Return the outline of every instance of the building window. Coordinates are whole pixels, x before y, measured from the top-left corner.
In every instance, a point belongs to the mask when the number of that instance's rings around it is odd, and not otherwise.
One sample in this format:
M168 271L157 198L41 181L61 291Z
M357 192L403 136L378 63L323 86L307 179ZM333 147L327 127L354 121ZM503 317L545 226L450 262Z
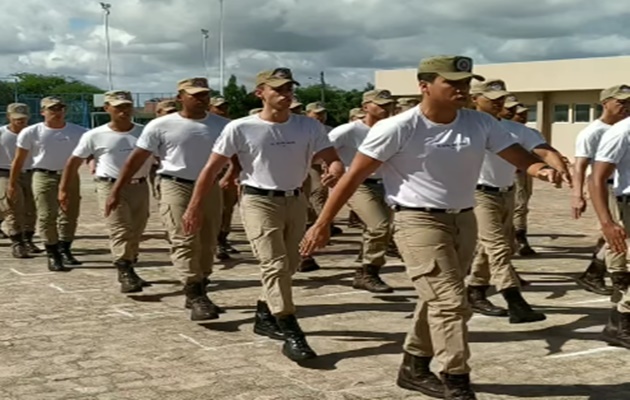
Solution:
M533 123L537 121L537 105L535 104L531 105L527 105L524 107L528 108L527 121L528 122Z
M554 117L553 122L559 123L569 122L569 105L563 104L558 104L554 105Z
M603 108L602 104L599 103L595 105L594 118L596 119L600 118L603 112Z
M574 122L578 123L589 122L590 122L590 105L588 104L575 104L574 109Z

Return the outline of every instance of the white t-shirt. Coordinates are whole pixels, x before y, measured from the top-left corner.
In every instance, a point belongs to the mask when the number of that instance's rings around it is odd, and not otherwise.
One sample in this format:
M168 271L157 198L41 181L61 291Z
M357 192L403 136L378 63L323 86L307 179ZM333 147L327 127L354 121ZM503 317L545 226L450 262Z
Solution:
M109 127L109 123L95 128L85 133L74 150L72 155L83 159L93 156L96 162L96 177L117 179L123 166L134 148L139 136L142 132L143 126L135 123L134 126L129 132L116 132ZM153 162L153 158L149 158L133 177L135 179L147 176Z
M81 137L88 129L68 122L63 129L53 129L46 126L44 121L30 126L24 129L18 136L17 143L17 147L27 150L31 153L33 160L32 168L54 171L62 171L68 159L77 145Z
M616 165L616 171L614 183L614 191L617 196L621 195L630 194L630 152L628 151L630 144L630 118L627 118L613 125L613 126L603 133L596 152L595 161L610 163Z
M330 131L328 135L330 140L335 147L340 158L348 169L349 168L360 146L367 136L371 128L359 119L339 126ZM370 177L374 179L381 179L382 177L379 169Z
M314 154L332 146L328 138L324 125L309 117L292 114L286 123L276 123L265 121L256 114L230 122L225 128L212 151L226 157L231 157L236 154L242 167L240 179L242 184L263 189L288 191L301 187L308 173Z
M600 141L603 135L611 126L598 119L589 124L588 126L581 130L576 139L575 157L586 158L594 161Z
M486 154L482 166L479 179L478 184L490 186L498 188L505 188L513 185L515 178L516 167L503 159L491 151L486 150ZM531 151L546 142L542 136L536 131L522 124L513 121L501 119L500 122L510 133L514 137L515 141L528 151Z
M419 107L415 107L402 113L378 122L371 130L359 150L363 154L383 162L382 171L388 203L409 207L422 207L446 209L461 209L473 207L475 203L474 193L486 149L496 153L514 144L516 140L499 122L490 115L467 109L460 110L455 120L449 124L437 124L427 119L421 112Z
M18 134L14 133L10 130L8 125L0 127L0 169L10 170L16 151ZM24 163L23 170L27 170L32 168L32 155L29 153Z
M208 113L205 119L199 120L194 120L182 117L179 113L172 113L155 119L147 124L137 142L135 146L151 152L160 157L161 165L156 173L163 174L189 180L196 180L208 160L215 142L229 120L217 115Z

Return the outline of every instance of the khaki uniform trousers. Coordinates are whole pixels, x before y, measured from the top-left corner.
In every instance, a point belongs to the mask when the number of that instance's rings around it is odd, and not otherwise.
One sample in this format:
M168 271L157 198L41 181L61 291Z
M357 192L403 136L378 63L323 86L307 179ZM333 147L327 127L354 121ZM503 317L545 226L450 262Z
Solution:
M407 272L413 283L419 297L414 316L412 328L407 335L404 345L405 351L416 356L433 356L440 362L443 372L451 374L462 374L470 372L468 361L470 357L467 322L473 314L468 302L464 280L476 245L477 227L474 214L471 210L456 214L417 211L397 211L394 218L394 238L405 261Z
M474 211L478 226L478 241L476 251L472 265L468 284L472 286L485 286L491 283L500 291L513 287L520 287L520 282L511 262L513 251L512 247L513 227L514 191L496 193L477 190L475 194L476 204Z
M519 172L516 173L515 186L515 200L513 220L514 229L518 231L527 231L528 226L527 221L529 210L529 202L533 192L533 177L525 172Z
M312 164L309 170L308 176L304 184L304 192L309 203L308 216L308 223L314 223L318 216L321 212L328 197L328 187L322 185L321 180L323 172L323 168L322 164Z
M159 164L158 164L153 163L151 167L148 178L149 184L151 190L151 194L154 199L159 200L160 196L159 189L159 179L157 175L157 171L159 168Z
M32 188L32 172L28 171L22 172L18 180L14 201L10 201L6 195L9 184L10 171L0 171L0 213L3 217L2 230L9 236L14 236L29 232L34 232L37 218L34 198Z
M627 254L620 254L614 253L610 250L608 245L605 245L605 258L607 269L609 273L620 272L629 272L627 261ZM620 221L625 230L629 238L630 236L630 203L626 202L617 202L618 206L617 206L620 216ZM630 288L624 293L622 293L622 297L617 306L620 313L630 313Z
M391 236L391 229L392 213L385 201L385 191L382 183L362 183L349 200L348 205L358 216L364 224L362 252L362 263L382 267L385 263L385 255Z
M226 235L231 232L231 228L233 216L234 209L238 201L238 188L235 186L231 186L226 189L221 189L223 204L220 232Z
M219 231L222 207L222 200L219 185L215 182L210 191L203 199L201 228L196 234L186 235L183 230L182 218L189 204L194 187L192 183L177 181L160 176L160 215L171 241L171 259L173 264L181 273L184 284L199 283L211 274L214 261L214 255Z
M58 191L61 177L61 173L52 173L37 171L33 172L32 184L36 207L39 232L39 236L44 239L46 245L54 245L61 241L72 242L75 237L80 209L81 196L80 195L80 178L78 175L69 184L68 191L69 201L67 212L60 210L58 200Z
M614 190L613 184L609 182L608 187L608 200L609 210L612 217L614 221L623 224L621 217L620 210L616 197ZM605 245L599 247L599 248L595 254L595 258L601 261L605 262L607 249ZM602 236L599 241L603 241L605 240Z
M139 183L131 183L126 185L121 189L119 206L106 218L106 223L109 230L109 237L110 247L114 262L119 261L128 261L133 262L138 255L140 244L149 216L149 186L146 180ZM96 184L97 190L97 195L100 207L104 213L106 202L115 183L112 182L97 180Z
M303 237L305 231L307 214L307 201L304 195L285 197L275 197L260 195L245 194L242 197L240 203L241 216L245 231L254 253L260 263L262 275L262 290L261 299L267 303L272 313L277 316L291 315L295 313L295 307L292 297L292 277L296 271L301 259L299 252L299 244Z

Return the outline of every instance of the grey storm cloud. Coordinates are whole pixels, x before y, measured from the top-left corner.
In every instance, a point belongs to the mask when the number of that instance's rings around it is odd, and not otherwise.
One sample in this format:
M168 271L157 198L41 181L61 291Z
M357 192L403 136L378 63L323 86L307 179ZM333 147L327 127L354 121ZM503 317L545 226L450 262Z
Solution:
M328 83L347 88L361 88L372 79L376 69L414 68L422 57L434 54L465 54L474 57L477 63L490 63L585 57L622 55L630 52L630 34L626 28L630 11L624 1L558 0L539 0L527 4L493 0L443 0L431 3L414 0L225 0L225 24L226 75L235 74L241 82L250 85L257 71L278 66L289 66L303 84L315 83L320 71L325 71ZM174 82L181 78L205 74L201 51L201 28L210 29L208 65L211 85L218 85L218 0L109 0L112 5L111 30L114 78L117 87L143 92L173 90ZM83 0L57 0L54 7L42 7L40 0L22 0L11 5L11 13L0 13L0 77L20 71L67 74L103 87L107 84L102 15L98 2Z

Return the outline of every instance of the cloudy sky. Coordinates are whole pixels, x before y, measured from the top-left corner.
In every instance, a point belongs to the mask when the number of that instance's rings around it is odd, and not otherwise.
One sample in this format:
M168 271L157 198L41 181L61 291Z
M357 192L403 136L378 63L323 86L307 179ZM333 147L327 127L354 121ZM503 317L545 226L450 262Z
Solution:
M630 31L626 28L630 13L629 0L532 0L526 3L501 0L442 0L435 2L416 0L225 0L225 22L226 75L234 74L249 87L257 71L278 66L292 67L298 80L308 85L324 69L328 83L346 88L361 87L373 80L374 69L414 68L422 57L435 54L461 54L472 56L477 63L487 63L620 55L630 53ZM204 75L201 27L212 32L208 43L211 84L218 84L218 34L219 0L108 0L112 7L110 19L114 77L114 87L139 92L172 92L175 81L184 77ZM101 87L107 87L103 15L97 0L18 0L0 12L0 77L16 72L52 73L70 75Z

